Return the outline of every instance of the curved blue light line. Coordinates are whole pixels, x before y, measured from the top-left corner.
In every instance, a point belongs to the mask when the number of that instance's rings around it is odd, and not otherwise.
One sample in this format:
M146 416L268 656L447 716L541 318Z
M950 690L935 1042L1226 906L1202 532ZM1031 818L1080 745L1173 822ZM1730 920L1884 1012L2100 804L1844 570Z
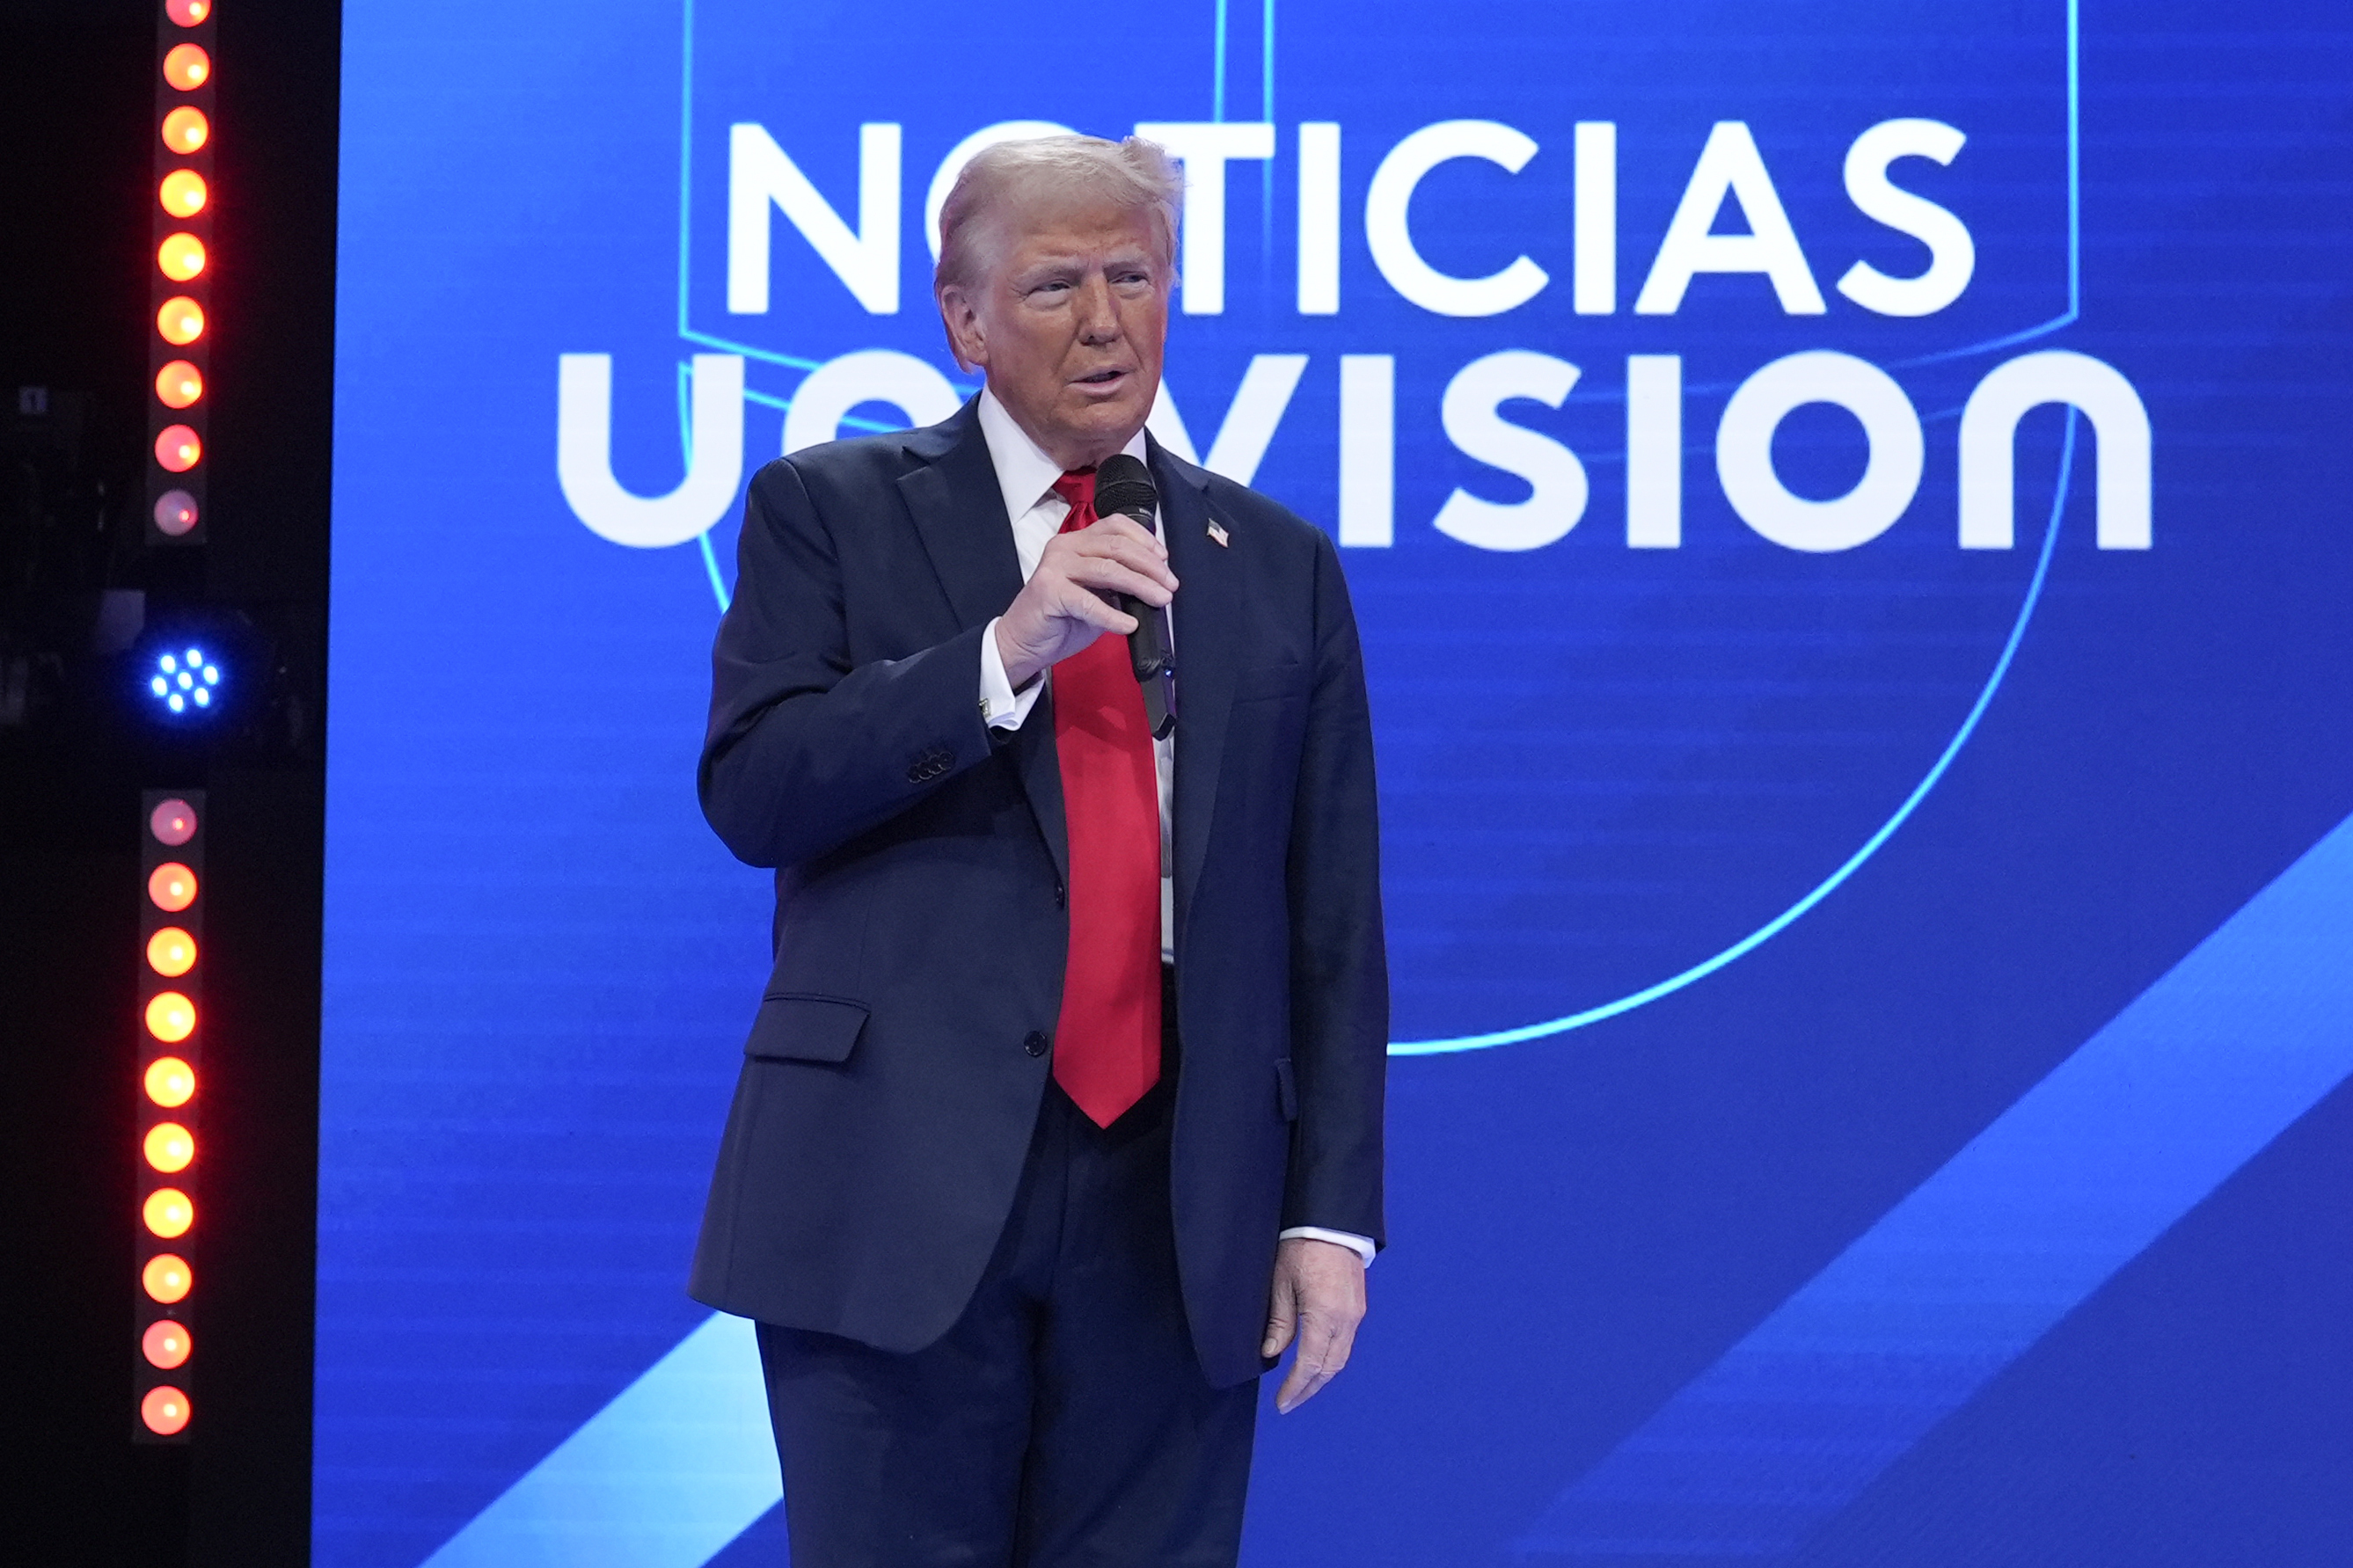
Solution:
M692 0L681 0L682 25L678 297L678 324L681 334L688 328L688 295L691 268L694 4Z
M1639 1008L1705 978L1767 942L1831 893L1875 854L1933 790L1969 738L2000 685L2040 599L2063 511L2074 447L2078 411L2069 406L2058 483L2038 563L2010 634L1983 689L1937 762L1891 817L1841 867L1782 914L1741 941L1702 963L1635 993L1562 1018L1480 1035L1389 1044L1392 1056L1438 1055L1488 1048L1560 1034ZM2066 0L2067 307L2048 321L1982 342L1891 363L1890 369L1911 368L1996 352L2059 332L2081 318L2080 0ZM695 331L689 325L689 209L691 201L693 0L682 0L684 32L681 90L681 235L678 331L683 341L806 373L819 368L820 361L766 350ZM1223 120L1227 0L1214 0L1213 119ZM1265 118L1271 121L1274 0L1264 0L1262 82ZM723 615L731 603L707 531L697 541L712 591ZM786 409L790 400L747 392L747 400ZM682 436L687 423L685 366L680 366ZM864 427L873 423L852 416L843 423ZM1730 390L1695 386L1687 392Z
M2039 601L2057 535L2072 470L2078 411L2068 406L2059 478L2040 558L2010 636L1986 685L1954 737L1926 775L1884 825L1827 879L1772 921L1704 962L1620 999L1557 1019L1491 1033L1442 1039L1390 1043L1389 1055L1408 1057L1449 1054L1493 1047L1560 1034L1627 1013L1684 988L1730 964L1780 932L1841 885L1886 842L1933 789L1967 742L2002 681ZM1889 368L1908 368L1995 352L2056 332L2077 321L2081 313L2080 0L2066 0L2067 308L2047 322L1983 342L1894 363Z
M2080 319L2081 304L2080 0L2068 0L2066 31L2067 254L2067 307L2062 313L2044 323L1980 342L1891 363L1889 369L1911 368L1999 351L2062 331Z
M1277 0L1262 0L1261 30L1261 121L1270 125L1275 124L1275 48ZM1274 185L1273 162L1270 160L1261 169L1261 234L1270 237L1273 235L1272 195ZM1261 267L1271 265L1271 246L1261 246Z
M2072 308L2046 322L1984 342L1891 362L1884 367L1891 370L1915 368L1996 352L2052 334L2074 323L2078 317L2077 310Z
M691 365L681 362L676 367L677 397L681 445L685 466L691 472L692 465L692 423L691 408ZM709 530L696 536L697 545L722 615L727 612L731 605L731 597L719 566Z
M1222 122L1225 118L1224 109L1228 31L1228 0L1213 0L1213 51L1212 121Z
M822 367L823 361L771 351L700 331L687 326L682 322L678 332L681 339L719 352L738 354L747 358L807 373Z
M723 579L707 531L696 537L711 585L723 616L731 606L731 597Z
M1270 125L1274 122L1275 76L1275 44L1277 0L1262 0L1261 37L1261 120ZM1264 182L1264 188L1271 191L1271 180Z
M906 430L906 424L876 420L852 414L841 416L838 422L839 427L873 434L887 434ZM788 412L792 405L791 399L747 388L744 395L745 402ZM968 399L979 391L978 385L965 386L951 382L951 386L961 399Z
M1784 931L1841 886L1889 840L1936 787L1972 735L2004 679L2039 603L2052 556L2071 479L2078 415L2070 405L2052 508L2038 561L2015 621L1988 679L1953 737L1926 773L1894 812L1848 859L1786 910L1743 939L1701 963L1634 993L1560 1018L1483 1034L1451 1038L1390 1043L1388 1055L1401 1057L1439 1055L1489 1048L1557 1035L1624 1014L1684 988L1734 963Z

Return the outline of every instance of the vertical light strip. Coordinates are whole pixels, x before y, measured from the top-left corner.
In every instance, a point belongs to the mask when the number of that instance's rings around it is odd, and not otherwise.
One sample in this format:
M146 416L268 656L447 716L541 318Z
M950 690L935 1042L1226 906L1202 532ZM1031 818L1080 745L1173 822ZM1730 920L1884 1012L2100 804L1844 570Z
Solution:
M194 1429L193 1384L197 1242L206 1222L199 1181L206 1152L203 1129L206 943L207 798L202 790L149 790L142 795L139 830L142 840L137 999L134 1145L128 1152L136 1173L132 1267L132 1434L140 1442L185 1442Z
M214 268L215 34L210 0L160 0L150 134L152 179L149 268L150 420L143 537L150 545L193 545L206 539L210 454L206 450L213 389L207 384L217 323L210 320Z

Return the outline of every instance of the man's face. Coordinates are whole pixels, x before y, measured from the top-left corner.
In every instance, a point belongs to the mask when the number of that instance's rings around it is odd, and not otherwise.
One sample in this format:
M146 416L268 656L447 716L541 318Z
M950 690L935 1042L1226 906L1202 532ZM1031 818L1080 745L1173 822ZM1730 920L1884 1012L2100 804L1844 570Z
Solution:
M1153 211L1100 205L1078 205L1016 213L1005 220L1009 232L993 268L974 289L947 288L940 300L952 340L965 362L985 368L989 387L1022 428L1066 469L1090 466L1120 450L1143 426L1159 388L1172 270Z

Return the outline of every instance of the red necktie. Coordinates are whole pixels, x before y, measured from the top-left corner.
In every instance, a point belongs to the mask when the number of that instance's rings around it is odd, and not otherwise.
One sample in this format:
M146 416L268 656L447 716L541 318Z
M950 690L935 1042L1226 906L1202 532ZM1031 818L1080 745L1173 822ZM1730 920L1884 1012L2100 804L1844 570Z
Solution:
M1053 667L1051 706L1068 826L1070 943L1052 1070L1054 1079L1090 1119L1106 1128L1154 1086L1160 1075L1161 999L1158 790L1153 743L1124 638L1108 634ZM1052 487L1071 507L1060 531L1083 529L1096 521L1093 472L1065 473Z

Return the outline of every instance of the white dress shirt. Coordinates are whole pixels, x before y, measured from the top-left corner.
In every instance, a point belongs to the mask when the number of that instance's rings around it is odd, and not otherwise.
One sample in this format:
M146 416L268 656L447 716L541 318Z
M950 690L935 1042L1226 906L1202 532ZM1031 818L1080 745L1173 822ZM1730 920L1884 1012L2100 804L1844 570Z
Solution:
M1033 441L988 389L979 395L978 417L1012 530L1022 576L1026 583L1037 568L1049 542L1060 531L1071 507L1052 488L1064 470ZM1016 693L1002 662L993 619L981 638L979 696L987 724L993 729L1016 730L1026 721L1050 673ZM1163 963L1173 963L1175 926L1171 838L1174 734L1154 742L1159 810L1161 941ZM1284 1229L1281 1237L1318 1239L1350 1247L1369 1266L1376 1251L1371 1239L1358 1235L1313 1226ZM1145 438L1141 430L1122 450L1141 461L1146 459ZM1156 512L1153 531L1161 532Z

